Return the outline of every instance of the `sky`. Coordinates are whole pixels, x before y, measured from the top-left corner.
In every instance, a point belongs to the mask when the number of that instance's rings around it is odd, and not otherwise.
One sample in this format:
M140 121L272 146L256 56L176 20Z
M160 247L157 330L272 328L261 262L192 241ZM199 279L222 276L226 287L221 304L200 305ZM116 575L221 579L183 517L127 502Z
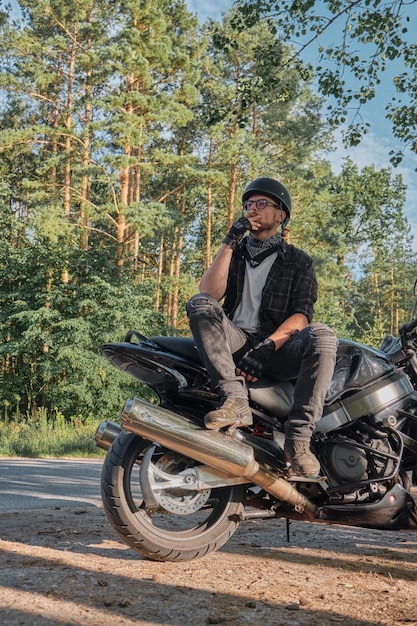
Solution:
M391 168L393 176L398 173L402 175L404 183L407 187L407 198L404 207L404 213L408 220L414 237L413 249L417 252L417 171L417 155L407 151L401 164L394 169L389 160L389 152L393 149L403 149L403 144L393 137L391 130L391 122L385 118L385 107L394 92L391 80L394 73L401 71L401 67L386 71L381 77L383 79L376 92L375 98L361 110L363 119L371 124L370 130L358 147L344 149L341 138L341 132L335 134L336 151L326 154L326 159L331 162L333 171L337 174L344 159L349 156L361 169L368 165L374 165L375 169ZM220 21L222 12L226 14L233 4L233 0L187 0L188 9L197 15L201 24L209 17ZM414 4L409 11L414 13L413 19L417 20L417 8ZM314 51L310 60L314 64Z

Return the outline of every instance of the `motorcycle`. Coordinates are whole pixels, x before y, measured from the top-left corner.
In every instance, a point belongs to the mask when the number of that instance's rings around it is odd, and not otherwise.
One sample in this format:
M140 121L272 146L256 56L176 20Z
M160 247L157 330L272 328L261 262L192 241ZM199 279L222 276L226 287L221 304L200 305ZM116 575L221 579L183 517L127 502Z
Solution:
M203 418L218 402L192 339L188 337L145 336L135 330L129 331L123 342L103 344L100 352L116 367L144 383L154 392L156 402L136 398L128 399L120 415L120 423L109 421L101 423L95 435L96 445L107 451L102 470L101 487L103 506L111 525L122 540L143 557L158 561L179 561L199 558L223 546L245 520L278 518L388 530L417 530L417 511L411 489L417 482L417 322L416 318L400 327L398 338L388 334L379 349L348 340L340 339L333 379L327 394L323 415L315 426L311 446L321 465L321 474L318 480L292 477L283 454L284 425L294 398L294 381L276 382L263 378L247 386L254 422L252 427L215 431L205 430Z

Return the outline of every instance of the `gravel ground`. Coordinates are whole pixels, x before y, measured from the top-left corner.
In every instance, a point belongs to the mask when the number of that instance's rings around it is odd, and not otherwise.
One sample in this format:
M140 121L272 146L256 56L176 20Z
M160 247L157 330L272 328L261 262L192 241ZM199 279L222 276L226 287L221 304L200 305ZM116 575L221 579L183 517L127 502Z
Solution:
M0 513L0 623L5 626L99 625L127 626L133 624L175 626L220 624L234 626L254 625L297 626L342 624L346 626L399 625L417 626L417 533L389 532L291 521L288 543L285 520L259 520L242 523L237 532L222 549L200 560L182 563L162 563L144 560L117 539L101 508L88 506L80 508L61 508Z

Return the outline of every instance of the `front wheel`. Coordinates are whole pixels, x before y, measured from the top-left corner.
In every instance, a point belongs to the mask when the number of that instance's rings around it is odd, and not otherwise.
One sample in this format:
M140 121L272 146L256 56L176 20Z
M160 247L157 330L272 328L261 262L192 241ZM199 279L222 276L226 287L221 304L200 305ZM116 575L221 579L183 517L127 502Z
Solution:
M112 526L121 539L138 553L149 559L161 561L183 561L199 558L223 546L237 529L244 506L245 487L241 485L195 491L181 488L180 480L197 462L158 446L131 433L121 433L113 443L107 454L103 467L101 481L102 498L105 511ZM165 480L167 475L172 476L171 484Z

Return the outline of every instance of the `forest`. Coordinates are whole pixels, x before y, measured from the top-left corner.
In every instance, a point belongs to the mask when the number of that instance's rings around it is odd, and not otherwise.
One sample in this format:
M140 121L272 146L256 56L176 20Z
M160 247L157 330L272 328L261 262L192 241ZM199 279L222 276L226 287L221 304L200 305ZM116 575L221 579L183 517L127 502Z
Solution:
M199 279L215 254L228 227L241 213L241 195L248 181L260 175L277 177L289 188L294 206L287 239L313 256L320 288L315 318L330 325L339 336L378 346L385 336L410 319L413 308L413 287L417 272L411 231L403 210L407 191L401 176L393 168L377 169L372 163L361 169L348 157L338 172L332 170L331 156L335 146L335 117L325 114L326 95L314 88L318 68L301 60L279 28L271 27L271 21L253 18L241 25L244 16L236 6L218 22L210 19L201 26L182 0L99 0L20 0L20 14L0 4L0 360L1 420L36 419L41 409L48 418L80 421L114 419L127 396L137 389L136 384L110 366L100 354L100 344L121 340L132 327L147 335L189 333L184 303L198 290Z

